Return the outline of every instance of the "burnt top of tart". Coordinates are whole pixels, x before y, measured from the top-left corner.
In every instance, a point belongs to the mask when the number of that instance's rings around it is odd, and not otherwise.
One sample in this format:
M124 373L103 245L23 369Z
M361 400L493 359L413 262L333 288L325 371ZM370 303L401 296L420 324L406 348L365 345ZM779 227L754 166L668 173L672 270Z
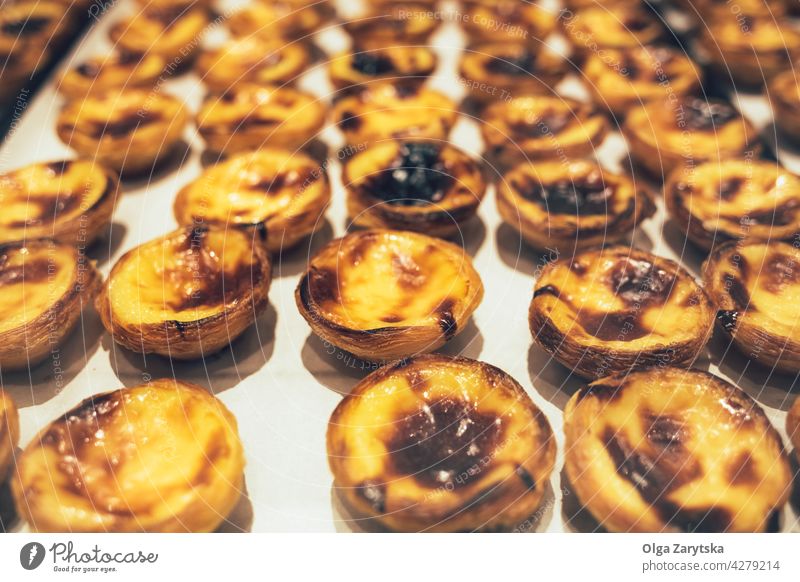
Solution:
M560 177L554 181L538 180L528 173L517 176L512 180L511 184L515 191L525 199L535 203L548 213L557 214L602 215L609 212L611 203L616 190L615 186L605 180L602 173L597 169L584 174L572 177Z
M364 188L373 196L392 204L403 206L415 206L441 202L454 181L451 172L441 157L442 145L431 142L408 141L400 143L398 154L387 168L372 176L364 183Z

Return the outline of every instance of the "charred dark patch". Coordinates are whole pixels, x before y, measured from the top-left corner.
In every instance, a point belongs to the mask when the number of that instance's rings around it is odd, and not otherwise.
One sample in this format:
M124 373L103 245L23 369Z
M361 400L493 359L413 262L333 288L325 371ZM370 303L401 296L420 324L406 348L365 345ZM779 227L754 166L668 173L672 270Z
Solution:
M555 297L560 297L560 290L556 287L552 285L546 285L539 288L534 291L533 298L534 299L544 295L551 295Z
M395 66L392 60L386 56L372 52L359 52L353 55L352 64L352 68L362 74L369 76L374 76L385 75L391 73L395 70Z
M527 490L532 491L536 490L537 484L535 479L527 469L521 465L518 465L515 471L515 473L519 478Z
M609 282L616 295L630 305L645 305L665 301L669 296L675 283L675 276L646 260L627 258L616 265L609 274Z
M609 213L609 205L613 199L615 188L605 182L600 171L592 171L586 175L570 180L566 179L548 183L542 183L530 176L523 183L516 181L511 184L522 197L535 203L548 212L554 214L603 215Z
M386 509L386 484L375 481L366 481L356 488L358 494L369 503L373 510L380 514L384 513Z
M735 309L740 312L751 311L755 311L755 306L751 304L749 291L742 280L738 277L729 273L725 273L723 277L723 284L734 305Z
M49 163L47 165L48 170L55 176L58 177L63 175L69 171L73 164L73 160L63 160Z
M792 224L796 221L796 216L800 203L797 199L791 199L780 205L770 208L749 212L746 216L725 217L730 220L737 221L746 226L754 226L758 225L767 226L788 226Z
M372 196L392 204L406 206L415 206L441 202L453 183L451 171L441 158L441 145L427 142L405 142L400 146L398 154L386 169L365 180L363 188Z
M728 477L731 483L735 485L749 485L758 483L760 479L755 462L751 454L747 451L742 451L727 468Z
M45 30L45 28L51 24L51 19L43 17L30 17L21 19L6 21L0 27L3 34L16 37L38 34Z
M360 117L354 113L350 111L344 111L341 115L339 123L340 128L345 131L355 131L359 129L362 125L362 121Z
M618 398L624 389L624 385L615 385L599 382L594 382L583 387L578 391L577 401L580 402L586 398L591 397L603 402L610 402Z
M730 334L734 333L739 319L739 312L734 310L721 310L717 312L716 319L725 331Z
M419 410L397 423L396 432L387 444L393 466L400 474L413 475L418 482L429 488L452 484L455 488L463 487L476 470L483 468L476 465L494 450L502 436L503 430L498 418L494 415L478 412L473 405L459 400L445 398L422 406Z
M455 300L451 299L444 299L436 309L435 313L438 318L438 324L444 335L446 340L452 339L456 334L458 329L457 322L453 313L453 310L456 304Z
M726 103L719 101L710 101L699 98L694 98L685 100L683 107L684 121L688 129L703 131L712 131L720 128L727 123L735 119L738 115L735 109Z
M740 177L732 177L721 180L719 186L719 197L723 200L727 201L737 197L742 188L747 181Z
M21 265L10 266L6 264L7 260L7 255L0 258L0 286L27 283L40 283L47 280L51 269L55 269L55 265L44 259L39 259L25 262Z
M305 295L303 298L306 305L312 303L338 302L339 298L339 288L338 275L334 270L311 267L301 286L301 294Z
M528 50L523 50L515 54L495 56L491 56L485 65L485 69L490 73L502 75L517 76L527 75L535 71L536 67L536 57Z

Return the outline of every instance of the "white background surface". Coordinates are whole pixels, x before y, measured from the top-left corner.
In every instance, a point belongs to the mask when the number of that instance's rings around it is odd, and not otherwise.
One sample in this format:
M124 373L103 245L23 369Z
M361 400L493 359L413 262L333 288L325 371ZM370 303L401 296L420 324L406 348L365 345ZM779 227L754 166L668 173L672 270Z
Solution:
M237 416L247 459L246 480L249 499L243 500L223 530L248 530L264 532L358 530L362 527L347 519L334 495L325 450L325 432L329 415L345 393L364 375L359 362L338 360L310 331L296 309L293 293L310 252L346 230L346 215L336 152L343 142L337 130L328 127L321 137L330 145L333 203L327 214L328 225L312 241L276 261L270 309L231 349L203 362L173 364L159 357L142 358L114 345L91 308L86 312L83 327L70 337L62 350L63 382L55 381L52 364L47 362L29 374L5 374L1 381L20 406L23 448L41 427L92 394L138 384L151 377L174 376L209 387ZM532 345L527 316L536 271L543 259L524 246L511 228L501 225L491 188L476 220L466 226L463 239L485 284L485 299L465 331L441 351L483 360L503 369L519 381L550 420L560 449L541 519L534 524L532 530L570 531L562 514L562 449L561 412L570 395L583 383ZM90 252L105 276L122 253L176 227L171 208L177 190L201 174L202 143L191 124L184 135L189 148L182 166L158 174L153 183L126 183L115 215L112 237L95 245ZM12 136L0 149L0 171L33 162L76 156L55 135L55 120L63 101L50 84L35 97ZM785 412L796 394L787 391L795 378L770 377L768 369L748 369L743 357L731 350L721 368L711 363L720 361L728 346L717 334L697 366L719 374L742 387L761 404L785 439ZM703 257L672 224L665 224L661 202L658 213L633 239L637 247L680 260L696 276ZM447 22L431 41L440 55L440 67L431 85L459 100L464 92L454 73L465 38L454 22ZM64 68L110 47L104 33L112 22L134 9L132 0L120 0L65 61ZM167 82L165 90L184 99L195 112L205 92L195 76L188 74ZM483 148L477 123L463 115L452 135L452 142L478 157ZM299 86L329 101L331 89L322 60L303 76ZM598 153L605 165L616 169L626 150L619 135L611 135ZM320 32L316 41L331 54L347 48L347 36L337 29ZM746 101L747 109L761 125L770 125L769 110L759 98ZM800 531L795 509L786 506L784 528ZM207 34L206 47L225 38L223 26ZM574 78L564 83L565 93L582 95L580 84ZM791 169L800 170L796 157L785 158ZM353 8L354 2L342 2L343 8Z

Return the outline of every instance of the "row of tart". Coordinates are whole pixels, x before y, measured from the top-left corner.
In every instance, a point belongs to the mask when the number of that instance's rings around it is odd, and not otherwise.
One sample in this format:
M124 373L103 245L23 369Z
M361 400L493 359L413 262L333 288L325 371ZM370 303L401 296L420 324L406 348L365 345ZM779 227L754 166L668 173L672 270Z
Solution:
M384 366L360 381L330 416L326 446L336 492L357 520L369 519L393 531L528 531L541 523L556 457L556 441L548 420L516 380L495 366L464 358L421 356ZM571 397L564 412L566 488L570 488L600 525L611 531L662 531L751 532L772 529L791 491L791 467L781 438L759 406L740 389L704 371L659 367L605 378L586 385ZM244 491L245 456L234 417L220 401L198 386L174 380L158 380L88 398L41 430L21 454L15 452L20 432L18 413L11 398L0 390L0 481L9 476L17 513L36 531L121 532L212 531L225 521ZM794 447L800 450L800 398L787 415L787 430Z

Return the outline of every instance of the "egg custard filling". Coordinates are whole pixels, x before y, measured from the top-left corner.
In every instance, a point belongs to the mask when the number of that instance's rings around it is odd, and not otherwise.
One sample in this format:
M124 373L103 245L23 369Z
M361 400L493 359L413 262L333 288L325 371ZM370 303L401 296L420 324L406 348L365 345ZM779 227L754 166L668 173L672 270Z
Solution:
M96 96L90 95L81 100L70 101L61 111L57 121L56 131L61 141L79 153L129 177L151 172L158 163L174 151L181 138L188 119L183 103L171 95L139 89L126 89L121 92L104 93Z
M219 47L203 51L198 58L195 67L203 83L213 92L223 93L238 84L247 83L282 86L294 84L298 77L304 73L310 61L308 50L304 45L297 43L280 43L265 40L260 37L247 37L231 40Z
M142 353L153 353L177 359L194 359L212 354L227 346L247 329L266 308L271 277L271 265L267 249L258 229L223 228L209 225L183 228L144 244L124 254L114 266L96 302L96 306L104 326L115 342L130 350Z
M665 106L662 101L671 100L692 93L700 86L702 75L700 69L683 53L667 47L638 47L624 50L605 49L601 55L590 53L583 65L583 75L594 102L607 109L615 116L623 118L629 114L631 109L653 102L658 103L654 107L664 109L671 106L671 103ZM646 124L645 129L651 128Z
M532 515L540 504L554 466L556 449L555 439L547 419L513 377L490 365L469 359L428 354L384 367L363 379L335 409L328 426L327 443L329 463L335 479L334 488L357 514L373 518L384 527L396 531L439 531L507 530Z
M532 94L550 94L554 86L558 84L568 71L567 61L555 52L542 47L533 47L523 42L496 42L479 44L465 50L460 63L459 72L462 84L466 86L470 96L480 103L498 100L507 100L513 96L522 96Z
M429 37L440 27L441 21L428 6L419 3L398 1L377 6L370 7L362 14L357 17L346 20L342 23L343 28L351 37L356 48L361 50L395 46L430 46Z
M227 517L242 495L244 458L235 418L221 401L199 386L175 380L161 379L147 384L100 394L87 399L46 426L33 440L18 459L16 476L11 485L18 513L35 532L209 532L215 530Z
M714 310L705 292L684 269L674 262L637 249L623 246L612 246L604 249L590 250L548 264L537 281L529 311L530 328L536 343L561 363L582 377L595 378L652 365L681 364L690 363L705 345L714 323Z
M6 478L11 472L14 462L16 448L18 444L20 436L20 432L19 415L15 404L10 395L0 390L0 483L4 482Z
M274 253L293 247L304 238L320 229L324 223L322 216L331 198L330 184L326 173L320 169L319 163L306 155L285 150L262 148L255 152L240 154L209 168L196 180L182 189L175 198L174 211L178 223L186 226L208 224L244 226L265 225L267 233L267 248Z
M592 155L605 138L608 131L608 121L604 115L594 110L591 105L565 98L541 95L521 97L494 103L487 108L483 116L484 122L481 126L482 135L488 151L510 166L529 159L562 158L581 158Z
M332 117L349 144L367 144L388 139L422 139L445 140L456 121L458 114L456 104L445 95L430 89L411 86L404 84L376 83L365 88L356 95L348 96L336 102L333 108Z
M92 161L78 160L60 160L47 163L36 163L0 174L0 205L3 209L0 219L0 243L51 238L71 245L87 247L97 237L107 232L117 197L119 185L115 175Z
M628 142L631 157L636 163L650 172L654 176L663 178L679 168L690 168L708 161L735 158L757 153L760 149L758 133L752 124L741 116L730 104L720 100L688 96L671 103L654 102L634 109L625 120L622 131Z
M162 56L166 61L181 64L191 59L200 46L198 40L209 23L209 13L204 7L193 4L180 5L148 6L125 19L121 19L110 27L108 34L115 47L134 54L148 54L152 53Z
M228 27L235 37L244 37L255 36L271 40L280 39L290 40L305 39L323 24L325 19L319 1L299 0L271 0L251 2L229 16L227 23Z
M706 249L731 240L764 241L792 239L800 233L800 178L784 169L776 162L746 158L710 162L687 168L678 168L670 177L665 187L665 202L670 215L693 242Z
M331 60L329 67L329 76L335 88L345 93L358 91L364 86L379 81L388 81L419 86L425 82L438 66L438 56L430 49L423 46L388 46L369 50L357 50L339 55Z
M717 321L745 356L775 369L794 373L800 371L800 312L797 306L800 299L800 251L795 244L777 241L767 242L752 241L740 243L729 243L716 248L704 265L705 286L717 309Z
M551 11L532 2L520 2L516 0L466 0L463 6L464 13L460 17L459 22L464 28L470 40L476 42L517 42L522 41L537 47L541 46L545 39L556 29L556 15Z
M149 88L154 86L168 64L163 57L154 53L143 55L121 52L112 52L105 55L92 57L69 69L61 78L58 88L61 93L72 99L80 99L89 94L96 94L112 91L118 91L128 88Z
M560 20L561 26L577 53L587 55L599 47L623 50L627 50L654 44L664 36L664 28L649 6L634 2L635 3L622 3L611 6L594 5L581 8L575 12L565 13Z
M72 330L81 318L83 308L94 299L101 282L101 277L92 263L74 247L47 240L38 240L0 245L0 371L5 372L32 367L51 355L51 350L55 349Z
M800 56L800 32L788 24L788 19L777 20L772 15L760 17L746 17L746 26L742 26L741 19L732 14L728 14L724 17L714 19L704 26L700 38L700 44L711 63L721 74L739 84L756 85L772 78L777 74L791 67L791 63Z
M254 150L267 146L294 150L307 146L321 131L325 122L325 108L318 98L308 93L288 87L268 86L248 83L235 86L221 95L211 94L206 98L196 118L198 130L210 151L218 153L235 153Z
M800 140L800 79L797 71L792 67L774 77L768 86L767 96L773 111L774 118L781 121L775 127L782 132L782 136L796 143Z
M594 162L583 160L566 163L554 160L520 164L509 172L498 185L496 197L498 210L503 220L514 228L536 249L574 250L615 242L630 234L636 225L653 214L656 208L649 194L627 176L606 171Z
M791 485L791 471L781 439L758 404L737 387L704 371L660 367L597 380L573 394L564 412L566 474L579 500L607 530L620 532L764 532L774 513L786 503Z
M393 360L435 350L460 333L483 298L483 285L468 256L462 248L439 239L412 232L384 230L358 231L328 244L312 259L296 290L296 301L299 310L314 332L324 340L363 359L371 361Z
M462 223L474 216L485 192L486 186L478 164L464 152L450 145L432 141L385 141L374 145L350 158L344 165L343 180L348 193L348 212L354 224L369 228L385 228L415 231L434 236L457 236Z

